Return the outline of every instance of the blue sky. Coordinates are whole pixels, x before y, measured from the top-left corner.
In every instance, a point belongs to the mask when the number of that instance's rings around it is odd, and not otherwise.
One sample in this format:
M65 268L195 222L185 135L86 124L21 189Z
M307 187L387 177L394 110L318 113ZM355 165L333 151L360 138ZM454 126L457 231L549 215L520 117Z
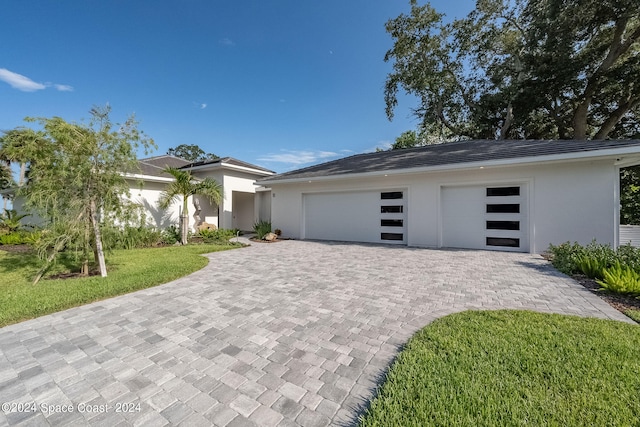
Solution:
M180 144L195 144L220 156L230 156L281 172L386 146L404 131L415 128L416 121L410 116L411 99L402 98L393 123L385 118L383 92L385 79L392 66L382 60L393 41L384 29L385 21L409 10L409 0L247 1L179 0L93 0L37 1L3 1L0 28L0 129L5 130L24 125L23 118L60 116L69 121L88 119L91 106L111 104L114 121L121 121L134 112L143 130L157 143L156 155ZM431 4L450 18L465 16L474 6L473 0L435 1Z

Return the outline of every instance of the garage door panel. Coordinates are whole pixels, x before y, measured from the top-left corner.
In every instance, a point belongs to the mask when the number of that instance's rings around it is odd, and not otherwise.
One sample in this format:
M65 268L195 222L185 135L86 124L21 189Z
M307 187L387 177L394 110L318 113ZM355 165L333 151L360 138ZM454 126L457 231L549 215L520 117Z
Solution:
M528 223L527 188L525 184L506 185L493 186L487 185L451 187L442 187L441 192L442 234L442 246L449 247L514 251L528 251Z
M405 191L398 191L403 198L396 198L399 194L392 194L387 191L365 191L361 192L323 193L304 194L303 199L303 235L306 239L402 244L406 242L406 218ZM390 196L395 197L391 199L383 198Z

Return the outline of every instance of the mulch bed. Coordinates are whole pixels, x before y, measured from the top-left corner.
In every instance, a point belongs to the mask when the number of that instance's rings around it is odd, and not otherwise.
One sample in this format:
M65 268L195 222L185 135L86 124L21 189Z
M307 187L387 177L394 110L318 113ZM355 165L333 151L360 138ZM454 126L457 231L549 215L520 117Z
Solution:
M22 244L20 245L0 245L0 250L13 253L29 253L33 251L33 250L32 246L26 244Z
M254 242L261 243L276 243L281 241L283 239L277 239L270 241L265 240L256 238L250 238L249 240Z
M613 307L619 311L623 312L630 309L640 310L640 299L630 296L622 295L600 290L601 287L594 280L582 275L574 275L573 278L583 286L603 299Z

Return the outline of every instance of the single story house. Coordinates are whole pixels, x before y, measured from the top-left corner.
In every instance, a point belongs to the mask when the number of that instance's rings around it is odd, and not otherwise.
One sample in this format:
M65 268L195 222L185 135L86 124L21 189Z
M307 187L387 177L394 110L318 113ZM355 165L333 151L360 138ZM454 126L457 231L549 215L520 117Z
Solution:
M204 222L214 225L218 228L251 230L258 219L269 216L270 212L264 211L271 206L261 201L262 193L254 186L257 179L275 175L273 171L229 157L200 161L194 163L169 155L153 157L139 160L140 172L126 175L131 183L131 200L145 207L149 223L159 228L165 228L171 224L178 224L182 205L180 200L164 212L157 207L157 202L168 183L174 178L163 170L169 166L191 171L194 177L202 179L210 177L220 184L223 190L223 198L220 205L213 204L205 197L195 196L189 198L190 227L194 229Z
M138 160L138 171L124 174L130 186L129 200L143 207L147 223L162 230L173 224L178 226L182 205L181 199L165 210L160 209L157 203L161 194L174 178L163 171L166 167L172 167L192 171L193 176L202 179L210 176L223 187L223 198L220 205L211 204L207 198L197 196L188 198L190 228L194 230L204 222L214 225L218 228L252 230L255 222L261 218L268 217L270 205L262 201L267 195L256 189L255 180L273 175L273 171L229 157L220 158L192 163L183 159L168 155L152 157ZM38 224L42 221L33 215L22 220L26 224ZM14 208L22 212L23 200L19 197L14 200Z
M573 241L586 245L593 240L617 246L619 242L619 171L621 167L640 164L640 140L579 141L575 140L473 140L432 145L418 148L361 154L289 172L262 178L256 183L271 190L271 220L274 228L280 228L284 236L305 239L382 243L441 248L447 247L541 253L551 244Z

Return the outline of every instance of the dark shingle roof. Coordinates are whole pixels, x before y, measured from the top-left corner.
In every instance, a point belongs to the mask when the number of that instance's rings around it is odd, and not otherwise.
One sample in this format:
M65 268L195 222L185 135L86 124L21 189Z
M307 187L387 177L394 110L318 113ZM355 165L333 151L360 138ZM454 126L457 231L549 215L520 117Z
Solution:
M146 163L159 167L163 168L172 167L178 168L190 163L190 162L181 158L169 155L162 155L144 159L140 159L140 161Z
M190 163L183 159L174 156L166 155L162 155L138 160L138 170L131 172L134 173L140 173L144 175L164 177L170 178L172 176L163 172L167 167L174 167L178 168Z
M167 155L163 155L154 157L138 160L138 169L131 173L170 178L172 176L163 172L168 167L173 167L181 169L188 169L194 167L208 165L219 165L223 163L249 168L265 172L265 175L274 174L275 172L258 166L229 157L210 159L193 163L178 157Z
M269 174L274 174L275 172L265 168L249 163L230 157L223 157L225 158L210 159L202 161L196 162L183 166L184 169L188 169L188 168L207 165L211 165L224 163L253 169L257 170L262 171Z
M637 147L640 155L640 140L613 140L595 141L573 140L469 140L431 145L415 148L360 154L268 177L258 181L276 181L281 180L314 178L328 176L373 172L379 172L480 162L577 153L627 147Z

